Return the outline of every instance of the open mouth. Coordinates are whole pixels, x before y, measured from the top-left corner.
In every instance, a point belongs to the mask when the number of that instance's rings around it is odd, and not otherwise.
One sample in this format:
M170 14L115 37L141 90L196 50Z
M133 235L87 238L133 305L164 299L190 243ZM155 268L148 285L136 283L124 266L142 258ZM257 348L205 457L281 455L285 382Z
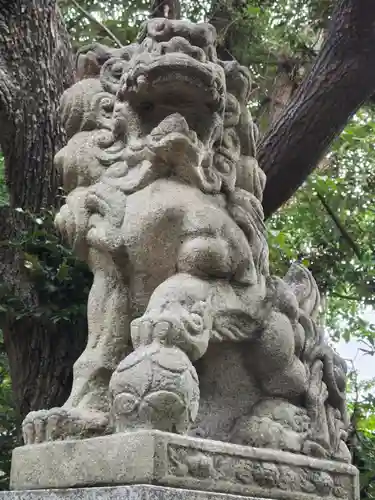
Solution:
M225 102L225 80L224 73L221 67L210 62L201 62L183 53L170 53L151 58L149 54L144 54L134 65L128 73L119 93L119 99L129 102L136 111L145 127L145 133L147 133L170 114L178 112L186 119L191 129L197 131L198 136L204 140L208 130L211 128L212 118L215 113L223 113Z

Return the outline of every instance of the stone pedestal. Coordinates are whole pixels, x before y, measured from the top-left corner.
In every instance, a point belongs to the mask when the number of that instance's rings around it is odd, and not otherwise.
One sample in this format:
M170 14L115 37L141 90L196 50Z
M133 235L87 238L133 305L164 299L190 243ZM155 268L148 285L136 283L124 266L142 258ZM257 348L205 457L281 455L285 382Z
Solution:
M32 491L0 493L0 500L245 500L245 497L241 496L218 493L210 493L199 491L164 487L148 485L133 485L131 486L86 488L62 490L36 490ZM266 500L253 497L247 497L246 500Z
M260 449L154 431L139 431L77 441L60 441L21 447L14 450L11 477L11 489L16 491L0 496L0 500L75 499L85 500L120 499L180 499L218 500L224 497L236 499L244 497L278 500L359 500L357 470L354 466L268 449ZM139 485L154 485L149 487Z

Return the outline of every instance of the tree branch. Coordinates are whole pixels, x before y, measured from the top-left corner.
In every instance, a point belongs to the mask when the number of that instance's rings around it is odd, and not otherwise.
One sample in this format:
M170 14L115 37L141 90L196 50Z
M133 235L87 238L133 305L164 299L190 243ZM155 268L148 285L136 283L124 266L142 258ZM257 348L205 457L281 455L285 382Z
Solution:
M85 9L75 0L71 0L73 4L88 20L97 25L106 32L109 37L115 42L118 47L122 48L123 46L119 39L102 23L98 20L91 14Z
M358 296L350 296L334 292L331 292L332 297L333 296L347 300L354 301L362 302L363 300L363 298Z
M236 16L242 16L242 12L244 5L241 0L235 0L227 2L220 0L213 0L209 15L209 23L215 27L218 37L216 50L219 58L223 60L230 60L234 59L233 53L233 47L240 46L243 41L238 40L241 35L234 25L237 20ZM244 61L238 61L242 64Z
M269 216L291 197L315 168L333 140L341 131L349 119L372 94L375 87L375 52L373 48L375 44L375 2L371 0L340 0L336 7L330 29L320 52L309 74L294 95L282 114L265 135L259 147L258 161L268 177L263 202L265 217Z
M323 195L317 190L317 195L320 201L327 212L340 232L344 239L348 244L351 248L358 259L361 259L361 253L359 248L349 234L338 217L325 199Z

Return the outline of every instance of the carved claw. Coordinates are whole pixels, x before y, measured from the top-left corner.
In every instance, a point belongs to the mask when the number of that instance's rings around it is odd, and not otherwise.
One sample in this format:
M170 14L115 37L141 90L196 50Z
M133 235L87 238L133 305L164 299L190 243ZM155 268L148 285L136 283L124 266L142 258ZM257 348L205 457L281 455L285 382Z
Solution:
M25 444L31 444L43 442L45 441L45 422L48 414L48 410L41 410L29 413L23 422L22 429L23 437Z
M23 422L22 427L23 440L26 445L42 443L48 441L63 440L78 437L80 438L98 436L106 433L109 425L108 415L102 412L87 410L56 408L48 410L42 410L29 413Z

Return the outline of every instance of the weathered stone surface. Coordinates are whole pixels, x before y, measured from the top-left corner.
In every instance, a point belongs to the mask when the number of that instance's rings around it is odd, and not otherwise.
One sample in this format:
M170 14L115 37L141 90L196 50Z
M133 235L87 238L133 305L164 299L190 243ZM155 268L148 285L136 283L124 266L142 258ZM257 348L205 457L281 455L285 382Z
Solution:
M10 492L0 492L0 500L244 500L243 496L225 494L192 490L143 485L133 485L131 486L109 487L79 489L57 490L43 490L18 492L14 491ZM249 500L260 500L260 498L250 497L245 497ZM262 500L272 500L263 497Z
M320 298L315 280L305 267L294 263L283 280L270 275L262 202L266 178L256 160L257 131L247 107L252 90L249 71L235 62L218 61L215 47L216 35L212 25L152 18L143 25L136 44L114 51L98 45L81 51L78 57L79 72L89 75L64 93L61 109L70 142L56 155L56 166L62 171L67 197L55 223L79 257L88 263L95 277L88 301L88 345L75 365L72 392L64 407L30 413L22 424L25 444L84 438L141 429L155 429L258 447L286 451L314 457L349 462L351 458L345 443L348 422L345 399L346 364L327 344L318 322ZM267 474L276 484L283 475L271 467ZM300 469L299 488L312 488ZM86 469L83 457L67 467ZM326 490L342 491L327 479ZM32 455L28 448L14 455L17 462L20 453Z
M284 500L316 500L329 499L358 500L357 471L354 466L274 450L254 448L154 431L138 431L76 441L65 441L20 447L14 451L11 483L13 489L29 490L34 489L46 489L108 485L139 484L152 484L212 492L227 493Z

